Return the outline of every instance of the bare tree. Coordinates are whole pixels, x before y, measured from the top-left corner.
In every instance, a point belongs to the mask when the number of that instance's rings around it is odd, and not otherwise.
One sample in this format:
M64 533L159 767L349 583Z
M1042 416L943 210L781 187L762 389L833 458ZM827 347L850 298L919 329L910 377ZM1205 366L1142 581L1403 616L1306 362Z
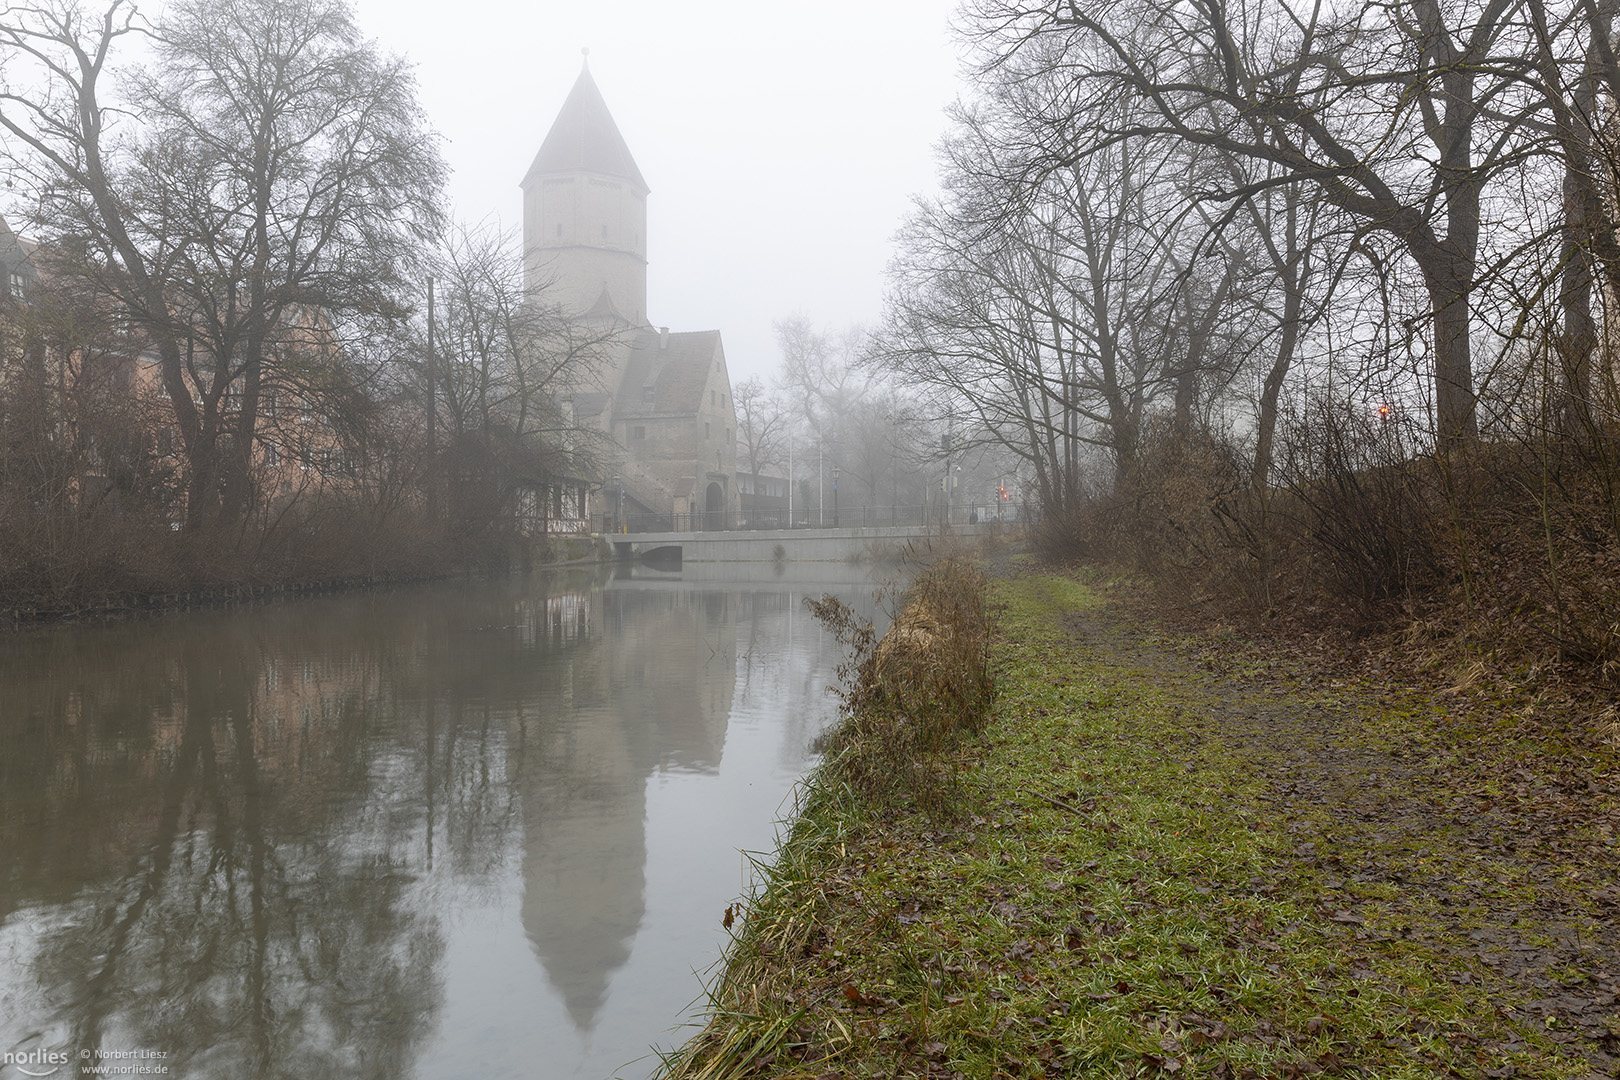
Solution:
M486 226L452 226L440 244L433 266L442 286L436 327L435 394L450 444L441 466L448 472L453 519L461 529L477 531L514 512L514 497L521 489L540 493L542 506L549 504L544 494L564 479L590 475L606 454L605 437L595 429L575 423L569 403L571 393L589 384L606 350L618 340L613 328L565 317L559 305L548 298L546 282L526 283L517 236ZM418 337L417 352L425 352L425 342Z
M738 449L750 472L757 477L765 468L778 467L785 461L784 438L787 426L787 415L780 401L772 395L761 379L751 378L735 385L733 390L738 426L737 431Z
M1008 200L1009 186L1024 169L1018 127L1056 83L1052 78L995 87L987 106L959 112L957 135L946 144L944 199L920 205L904 232L878 355L904 382L933 388L947 408L968 413L967 436L1003 445L1029 467L1044 508L1066 514L1083 496L1090 447L1101 447L1112 457L1116 482L1133 474L1144 419L1153 404L1180 386L1190 411L1200 354L1212 336L1212 320L1229 287L1207 297L1177 296L1187 276L1168 240L1163 202L1174 194L1173 175L1186 164L1167 147L1123 142L1055 165Z
M1483 191L1493 179L1535 151L1540 137L1523 119L1541 103L1524 87L1527 35L1514 0L1443 7L1435 0L1329 9L1319 4L1196 0L1169 19L1167 6L1148 1L1110 7L1073 3L1027 4L994 0L976 9L989 51L985 65L1017 78L1060 65L1073 89L1054 110L1032 119L1036 129L1060 126L1061 134L1032 132L1032 169L1129 141L1168 137L1244 159L1274 163L1329 203L1398 239L1428 290L1437 432L1447 442L1471 440L1478 429L1470 330L1471 303L1479 271ZM1247 185L1210 195L1236 201L1280 179L1259 176ZM1141 105L1113 122L1122 99Z
M398 318L401 287L419 238L434 219L444 169L418 107L409 66L363 41L345 4L333 0L291 5L270 0L182 1L168 8L161 23L148 31L125 0L113 0L95 15L71 0L52 0L0 12L0 61L19 78L40 77L45 87L9 85L0 94L0 125L19 152L14 161L43 207L44 240L57 274L81 274L133 320L155 347L188 467L187 528L230 528L243 521L253 495L250 465L264 397L273 387L323 408L343 400L365 375L344 371L343 337L368 321ZM149 68L132 71L122 96L106 87L109 67L124 37L146 31L157 56Z

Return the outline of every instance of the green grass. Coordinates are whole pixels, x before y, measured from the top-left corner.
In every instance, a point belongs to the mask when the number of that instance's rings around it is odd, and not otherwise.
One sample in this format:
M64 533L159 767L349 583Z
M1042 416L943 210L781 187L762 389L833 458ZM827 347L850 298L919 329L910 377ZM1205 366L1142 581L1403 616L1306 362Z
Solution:
M714 987L711 1025L665 1065L670 1077L1278 1077L1319 1074L1388 1077L1479 1076L1512 1064L1520 1077L1579 1077L1589 1071L1515 1013L1487 972L1384 920L1412 922L1389 883L1330 883L1295 852L1302 839L1267 804L1249 761L1213 735L1208 676L1189 668L1135 666L1128 653L1079 645L1062 621L1101 603L1095 593L1069 578L1029 575L999 584L1002 639L996 648L997 716L970 750L960 752L962 817L942 825L907 805L874 808L827 784L815 788L751 908L726 972ZM1490 888L1524 887L1497 877Z

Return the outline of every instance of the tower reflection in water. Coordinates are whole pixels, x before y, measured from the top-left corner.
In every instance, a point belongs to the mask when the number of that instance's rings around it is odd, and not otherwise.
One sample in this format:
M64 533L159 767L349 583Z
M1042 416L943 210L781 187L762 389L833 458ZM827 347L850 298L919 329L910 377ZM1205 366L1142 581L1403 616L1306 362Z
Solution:
M805 745L825 716L836 649L798 609L798 596L825 590L769 581L750 586L585 578L540 583L445 587L102 627L32 631L0 643L0 1051L89 1046L162 1049L176 1076L605 1076L655 1041L699 990L692 973L716 955L718 912L737 889L735 848L769 846L771 813L805 764Z
M657 769L712 771L718 770L736 678L736 594L675 589L619 589L599 593L600 619L592 634L589 620L562 620L564 627L586 626L581 649L562 651L557 684L542 691L536 715L524 723L518 742L523 748L523 925L577 1028L591 1029L604 999L611 974L625 963L644 914L646 781Z

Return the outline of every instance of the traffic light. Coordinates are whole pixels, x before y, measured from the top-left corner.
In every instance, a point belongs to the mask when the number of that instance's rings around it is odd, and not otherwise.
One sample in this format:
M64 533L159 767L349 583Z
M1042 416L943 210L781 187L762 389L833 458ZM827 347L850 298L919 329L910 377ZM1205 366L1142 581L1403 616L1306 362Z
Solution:
M1002 500L1008 499L1009 497L1006 487L1003 485L998 488L998 498Z

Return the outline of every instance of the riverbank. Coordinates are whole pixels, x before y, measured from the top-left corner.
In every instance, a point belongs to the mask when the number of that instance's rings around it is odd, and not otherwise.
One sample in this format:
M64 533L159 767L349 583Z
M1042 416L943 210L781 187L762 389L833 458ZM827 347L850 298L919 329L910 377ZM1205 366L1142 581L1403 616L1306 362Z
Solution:
M995 585L1004 610L995 661L999 693L994 722L956 757L962 769L959 815L946 822L903 805L871 807L826 784L813 789L740 933L728 970L714 988L715 1021L669 1065L670 1077L941 1077L1176 1076L1580 1077L1613 1075L1620 1062L1620 944L1610 918L1620 902L1616 754L1581 741L1580 726L1520 722L1521 701L1478 687L1445 695L1312 666L1226 636L1157 637L1074 578L1025 573Z
M118 618L162 612L209 608L439 581L463 575L599 564L613 558L609 546L595 537L551 537L537 543L523 538L475 551L429 548L412 558L387 558L383 566L271 567L253 564L209 567L204 562L175 557L167 572L113 576L110 584L96 586L77 583L53 589L0 592L0 628L86 619Z

